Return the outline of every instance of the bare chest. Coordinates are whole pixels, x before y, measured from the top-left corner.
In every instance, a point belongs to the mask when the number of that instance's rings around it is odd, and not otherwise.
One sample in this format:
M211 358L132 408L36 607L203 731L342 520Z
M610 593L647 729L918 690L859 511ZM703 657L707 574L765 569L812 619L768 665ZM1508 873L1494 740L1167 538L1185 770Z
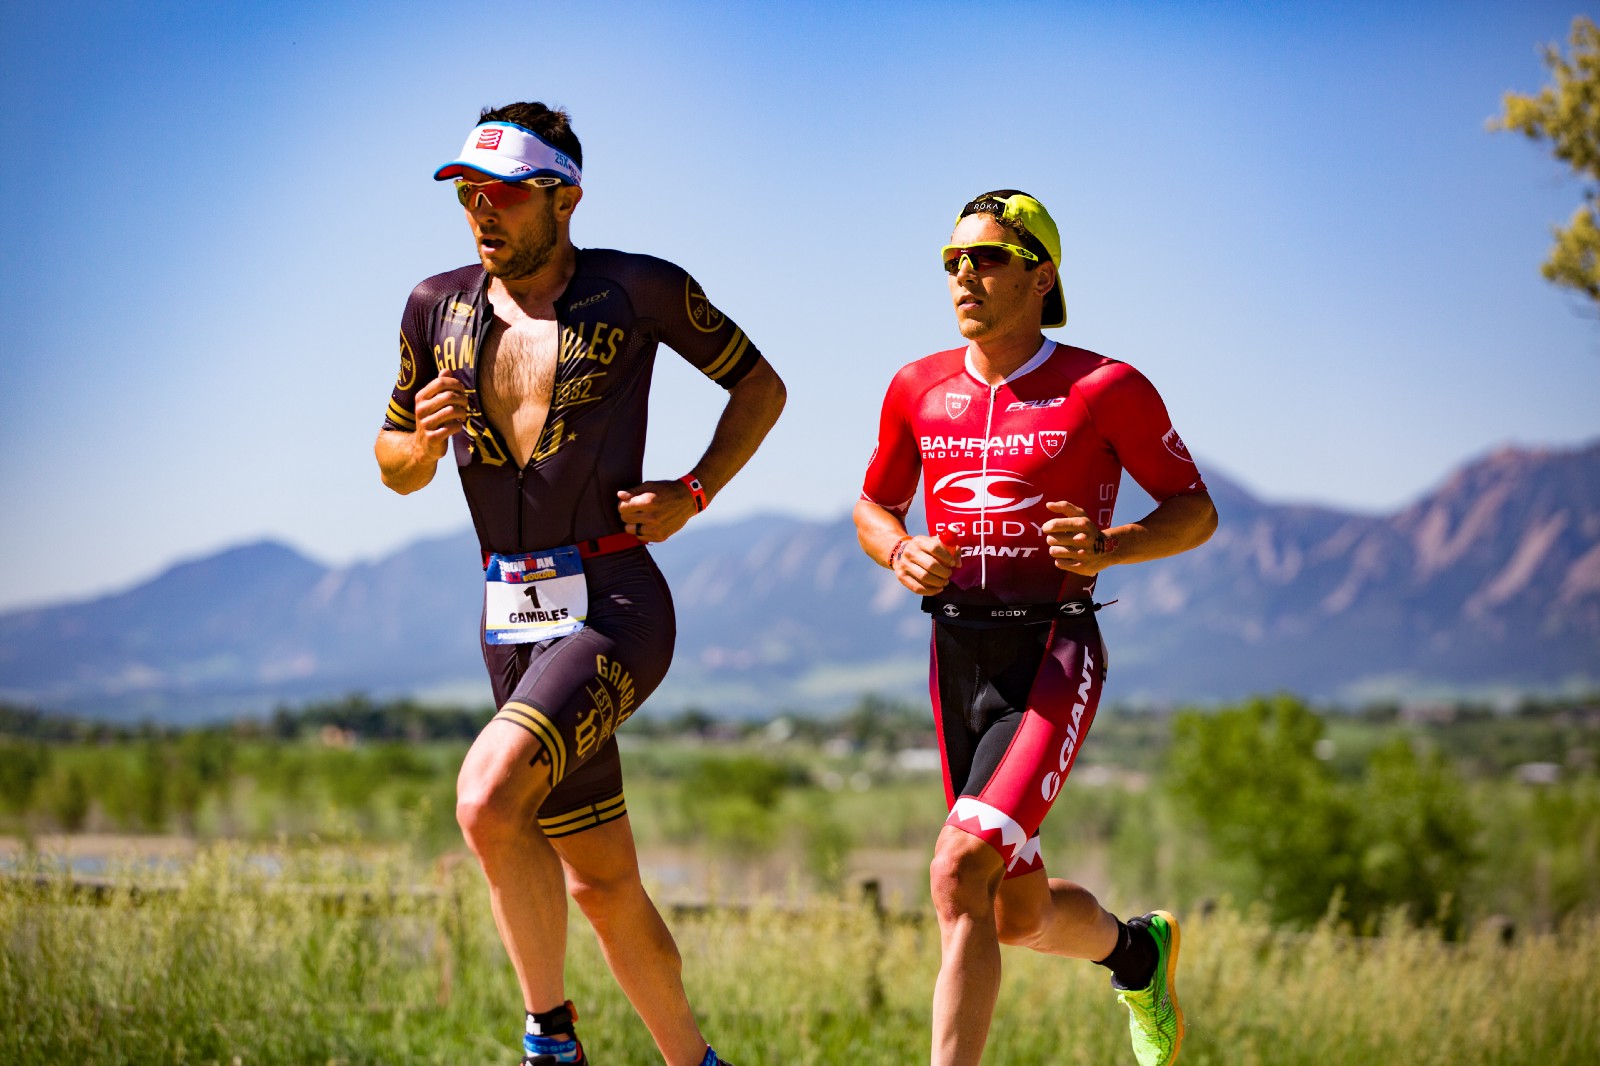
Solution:
M479 386L484 412L493 427L501 434L519 465L524 464L533 451L545 423L550 406L560 346L560 328L554 320L522 316L511 322L497 321L486 340L480 366Z

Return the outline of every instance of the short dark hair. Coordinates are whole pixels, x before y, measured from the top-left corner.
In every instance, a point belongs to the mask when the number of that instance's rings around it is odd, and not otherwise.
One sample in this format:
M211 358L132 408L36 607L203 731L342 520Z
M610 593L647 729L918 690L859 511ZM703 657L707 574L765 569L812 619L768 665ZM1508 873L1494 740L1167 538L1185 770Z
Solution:
M478 120L479 124L494 121L508 122L533 132L552 146L569 156L581 170L583 163L581 146L578 138L571 128L570 117L564 110L553 109L540 102L518 102L495 108L483 107Z
M1021 245L1039 256L1041 262L1053 260L1042 243L1016 221L1005 217L1006 200L1017 195L1032 195L1015 189L1004 189L983 193L966 204L957 218L963 218L972 214L981 213L989 215L1000 225L1018 239ZM1024 261L1024 267L1031 270L1036 264Z

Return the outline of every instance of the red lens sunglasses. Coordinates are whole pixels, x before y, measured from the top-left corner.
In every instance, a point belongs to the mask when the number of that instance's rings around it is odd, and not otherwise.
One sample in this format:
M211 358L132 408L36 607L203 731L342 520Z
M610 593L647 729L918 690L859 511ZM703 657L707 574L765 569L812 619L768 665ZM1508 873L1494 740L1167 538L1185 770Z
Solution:
M540 176L517 182L494 181L474 182L458 179L454 182L457 198L463 207L476 208L480 201L493 209L501 209L523 203L530 199L534 190L552 187L561 184L560 179L547 176Z

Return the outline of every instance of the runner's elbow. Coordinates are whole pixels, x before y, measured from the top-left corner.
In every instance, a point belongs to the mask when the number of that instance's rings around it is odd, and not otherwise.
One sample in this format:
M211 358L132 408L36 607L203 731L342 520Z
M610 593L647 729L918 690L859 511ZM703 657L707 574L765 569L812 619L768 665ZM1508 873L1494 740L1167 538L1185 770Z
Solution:
M731 391L737 400L764 414L769 426L776 421L786 403L787 391L782 379L766 360L762 358Z
M385 463L381 450L377 455L380 479L383 485L390 490L403 495L405 493L398 480Z
M407 456L396 448L385 436L381 435L374 446L374 453L383 485L398 494L408 495L424 487L432 480L432 469L420 469L407 461Z
M1201 512L1197 517L1195 547L1203 544L1210 539L1218 527L1219 517L1214 503L1208 494L1201 494L1203 505Z
M769 365L764 362L758 367L759 377L754 371L751 376L758 379L753 383L759 393L759 401L769 427L776 423L786 404L787 396L786 386L778 374Z
M403 471L395 470L383 465L380 459L380 478L385 487L400 495L408 495L424 487L426 481L419 482L414 478L409 478L405 476Z
M858 499L853 507L852 518L857 533L858 543L865 553L877 561L873 551L873 545L878 536L877 528L882 520L883 508L864 499Z

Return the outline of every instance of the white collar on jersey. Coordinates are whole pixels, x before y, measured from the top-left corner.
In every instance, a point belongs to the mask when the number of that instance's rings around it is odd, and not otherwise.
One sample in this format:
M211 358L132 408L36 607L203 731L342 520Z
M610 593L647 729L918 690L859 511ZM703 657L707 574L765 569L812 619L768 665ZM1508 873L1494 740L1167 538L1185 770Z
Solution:
M1035 355L1015 371L1006 377L1000 384L1005 386L1043 365L1054 352L1057 345L1055 341L1046 338ZM968 374L984 388L990 388L988 383L977 370L973 362L970 345L965 356L965 366Z

